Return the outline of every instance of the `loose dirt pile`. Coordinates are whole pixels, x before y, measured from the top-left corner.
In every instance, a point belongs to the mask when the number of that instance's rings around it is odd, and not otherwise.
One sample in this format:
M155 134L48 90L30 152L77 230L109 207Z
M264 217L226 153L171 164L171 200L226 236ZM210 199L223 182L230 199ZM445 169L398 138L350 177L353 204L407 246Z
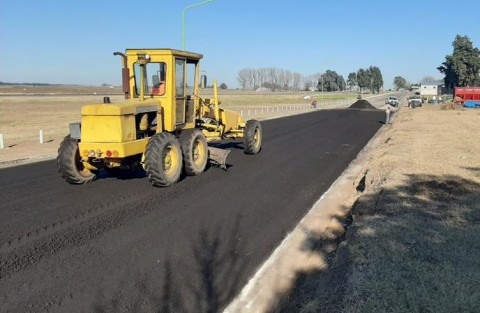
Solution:
M361 99L352 104L349 108L360 109L366 109L377 110L377 108L372 105L369 101L362 99Z

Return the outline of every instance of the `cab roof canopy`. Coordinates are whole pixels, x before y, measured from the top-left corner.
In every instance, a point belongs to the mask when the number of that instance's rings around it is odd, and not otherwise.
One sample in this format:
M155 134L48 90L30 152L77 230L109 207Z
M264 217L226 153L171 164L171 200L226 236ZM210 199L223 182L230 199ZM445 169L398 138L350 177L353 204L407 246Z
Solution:
M202 59L204 55L196 53L180 50L171 49L165 48L137 48L133 49L126 49L126 54L129 55L140 53L147 53L153 55L173 55L187 58L198 59Z

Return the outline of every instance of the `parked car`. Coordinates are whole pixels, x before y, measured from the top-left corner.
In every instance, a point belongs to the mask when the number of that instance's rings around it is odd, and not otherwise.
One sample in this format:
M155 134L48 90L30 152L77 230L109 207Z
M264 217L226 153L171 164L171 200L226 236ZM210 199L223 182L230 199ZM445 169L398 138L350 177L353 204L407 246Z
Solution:
M385 104L388 104L394 107L398 107L399 103L399 99L398 98L393 96L390 96L386 99Z
M418 107L422 107L422 102L423 104L422 98L419 96L411 96L408 101L408 106L412 108Z

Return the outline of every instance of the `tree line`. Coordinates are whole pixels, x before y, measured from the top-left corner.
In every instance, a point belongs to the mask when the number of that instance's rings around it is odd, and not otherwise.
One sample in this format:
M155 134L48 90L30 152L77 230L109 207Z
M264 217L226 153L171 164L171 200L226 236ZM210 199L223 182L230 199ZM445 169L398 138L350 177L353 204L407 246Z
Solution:
M369 89L371 93L379 93L383 88L384 81L383 80L383 76L379 67L375 66L371 66L365 69L360 68L357 72L353 72L348 75L347 84L352 91L356 88L360 89L360 93Z
M270 67L268 68L259 68L261 69L247 68L243 69L238 72L237 80L242 90L250 89L267 88L273 91L277 91L280 90L285 91L289 90L298 91L301 89L303 80L302 74L288 70Z
M478 48L474 47L472 42L468 36L463 36L457 35L452 44L453 48L453 54L445 56L445 61L437 69L444 74L444 83L447 88L452 89L456 86L462 87L471 86L480 86L480 51Z
M457 35L452 43L453 49L453 53L445 57L445 61L437 69L440 73L444 74L443 80L446 88L451 90L455 87L480 86L480 49L473 46L472 42L468 36L463 36ZM412 84L401 76L396 76L394 79L394 85L395 89L408 89L412 86L419 85L421 84ZM426 76L421 81L421 83L432 82L440 81L430 76Z
M314 89L320 91L344 91L348 87L352 90L358 90L363 91L369 89L372 93L379 92L383 87L383 78L380 69L374 65L366 69L360 69L356 72L350 73L347 81L335 71L328 70L323 73L317 73L305 76L300 73L271 67L258 69L250 68L241 69L238 73L237 80L242 90L256 90L259 88L266 88L272 91L291 91L310 90Z

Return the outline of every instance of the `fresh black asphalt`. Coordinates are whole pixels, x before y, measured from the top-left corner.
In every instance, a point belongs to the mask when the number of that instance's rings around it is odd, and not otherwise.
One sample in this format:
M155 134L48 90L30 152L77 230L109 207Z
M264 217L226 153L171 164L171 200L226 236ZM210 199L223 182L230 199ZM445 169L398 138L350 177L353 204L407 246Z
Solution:
M212 167L200 176L185 178L170 188L153 188L142 174L127 178L104 177L88 185L76 186L65 183L58 175L55 160L0 170L0 300L2 312L218 312L238 293L255 271L336 179L383 124L384 111L345 110L325 110L262 122L264 141L261 154L244 155L241 144L225 143L224 147L233 150L228 159L228 171Z

